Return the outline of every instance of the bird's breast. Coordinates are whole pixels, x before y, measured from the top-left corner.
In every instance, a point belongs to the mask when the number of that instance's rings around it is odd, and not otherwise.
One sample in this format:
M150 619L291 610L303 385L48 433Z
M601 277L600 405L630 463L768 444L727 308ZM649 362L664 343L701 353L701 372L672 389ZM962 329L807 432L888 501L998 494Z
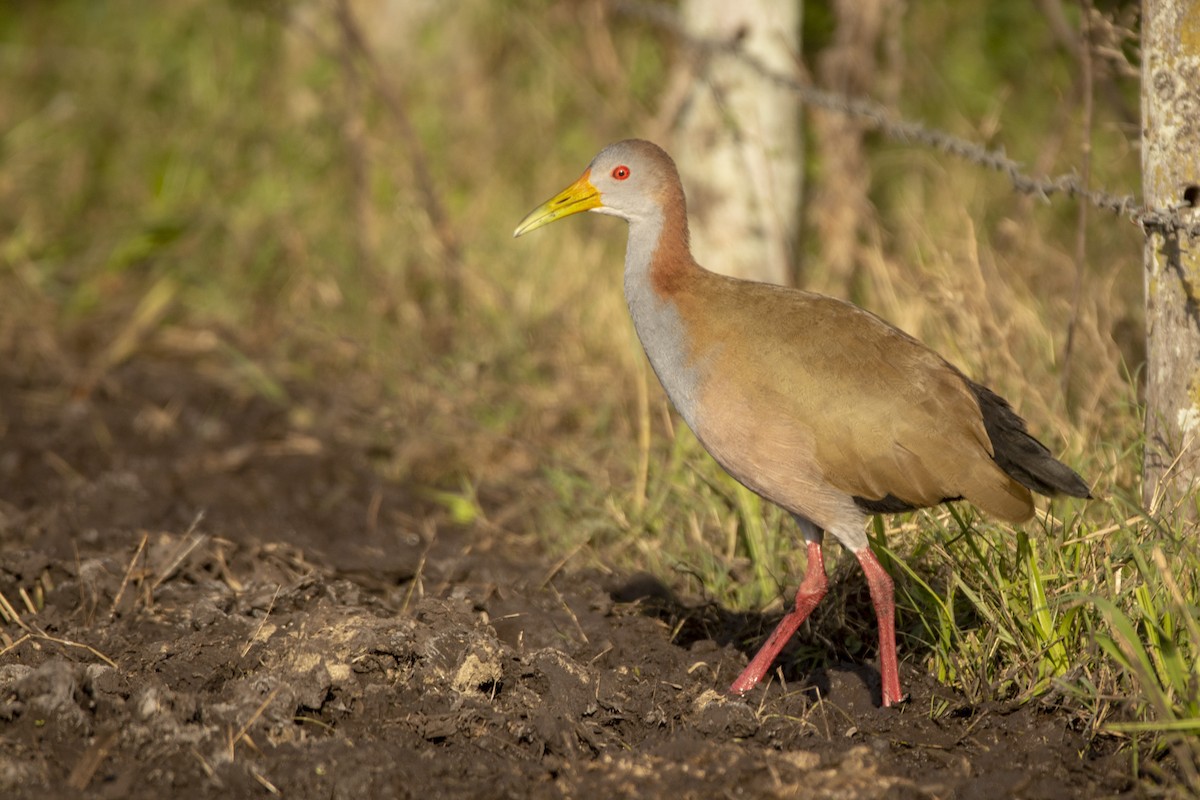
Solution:
M697 427L698 395L707 367L714 354L698 352L680 309L672 300L658 296L651 288L634 285L626 281L626 298L637 335L655 373L675 408L694 431Z

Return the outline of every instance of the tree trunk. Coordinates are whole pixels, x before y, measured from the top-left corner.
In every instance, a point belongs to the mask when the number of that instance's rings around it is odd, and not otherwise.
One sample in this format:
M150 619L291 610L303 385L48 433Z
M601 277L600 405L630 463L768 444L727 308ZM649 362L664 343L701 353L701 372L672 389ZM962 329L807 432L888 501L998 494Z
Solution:
M819 249L820 275L806 276L806 283L842 296L851 294L863 251L863 240L869 235L874 211L869 196L871 177L864 140L866 126L862 120L839 111L813 109L811 113L814 156L820 166L821 178L814 190L810 205L811 237ZM888 68L880 68L880 51L885 35L895 35L896 7L894 0L835 0L831 4L836 26L833 41L823 49L817 59L817 75L822 88L852 96L878 96L878 89L888 78Z
M681 173L688 193L693 248L701 264L726 274L781 284L792 283L800 203L803 152L800 123L800 105L794 93L768 81L731 55L715 55L703 68L702 80L693 80L684 105L676 146ZM799 59L800 0L685 0L680 13L690 34L699 38L739 39L743 50L776 71L792 74Z
M1147 342L1146 387L1146 432L1143 499L1148 509L1169 508L1195 490L1200 470L1200 360L1200 257L1196 244L1171 232L1150 231L1144 252ZM1191 0L1144 0L1142 26L1142 158L1144 203L1151 209L1193 208L1200 204L1200 121L1195 110L1200 106L1200 6Z

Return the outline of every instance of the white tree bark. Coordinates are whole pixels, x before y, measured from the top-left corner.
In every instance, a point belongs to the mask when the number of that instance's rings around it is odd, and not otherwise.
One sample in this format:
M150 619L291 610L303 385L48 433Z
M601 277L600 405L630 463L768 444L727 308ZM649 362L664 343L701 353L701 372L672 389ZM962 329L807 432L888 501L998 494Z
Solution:
M792 282L802 183L802 145L799 104L793 92L770 83L731 55L716 55L705 65L701 80L693 81L680 122L675 148L688 195L693 248L700 264L725 274L782 284ZM800 0L685 0L680 11L691 36L727 39L739 35L743 50L777 71L793 74L799 58Z
M1146 436L1143 498L1148 508L1168 507L1194 493L1200 473L1200 251L1200 243L1155 231L1148 236L1144 253L1147 339L1146 390ZM1183 208L1194 217L1200 201L1200 6L1192 0L1144 0L1142 24L1142 157L1144 202L1149 208Z

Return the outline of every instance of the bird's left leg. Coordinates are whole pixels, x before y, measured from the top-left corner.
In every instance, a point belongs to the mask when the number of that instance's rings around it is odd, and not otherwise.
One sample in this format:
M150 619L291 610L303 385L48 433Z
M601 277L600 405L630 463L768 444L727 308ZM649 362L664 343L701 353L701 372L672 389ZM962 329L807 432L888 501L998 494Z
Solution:
M901 702L907 698L902 694L899 681L894 616L894 582L868 545L860 548L854 553L864 570L877 619L879 639L879 653L882 690L882 706L887 707Z
M807 520L796 517L807 544L807 563L804 577L797 593L793 610L782 619L748 665L731 685L730 691L739 695L746 693L759 683L769 669L779 653L827 592L827 580L822 548L823 531Z

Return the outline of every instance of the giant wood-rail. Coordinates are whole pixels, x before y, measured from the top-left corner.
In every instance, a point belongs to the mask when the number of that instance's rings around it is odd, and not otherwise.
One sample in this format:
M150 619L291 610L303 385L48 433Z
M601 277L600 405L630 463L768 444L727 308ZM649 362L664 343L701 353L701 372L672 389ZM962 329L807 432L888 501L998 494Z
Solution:
M637 334L671 402L710 454L740 483L793 514L806 541L808 562L794 605L730 688L737 694L748 692L766 673L777 655L827 591L822 536L827 531L855 555L864 570L877 618L883 706L902 701L895 642L893 582L869 546L865 528L869 515L905 511L963 499L998 519L1020 523L1033 515L1032 492L1090 497L1088 485L1027 432L1026 425L1004 399L972 380L917 340L855 305L819 294L723 276L700 267L690 252L684 192L674 163L665 151L650 142L626 139L602 150L578 180L527 216L513 233L516 237L568 215L589 210L626 219L629 227L624 276L625 294Z

